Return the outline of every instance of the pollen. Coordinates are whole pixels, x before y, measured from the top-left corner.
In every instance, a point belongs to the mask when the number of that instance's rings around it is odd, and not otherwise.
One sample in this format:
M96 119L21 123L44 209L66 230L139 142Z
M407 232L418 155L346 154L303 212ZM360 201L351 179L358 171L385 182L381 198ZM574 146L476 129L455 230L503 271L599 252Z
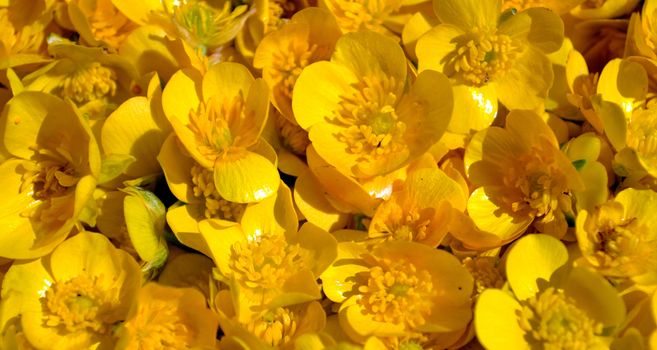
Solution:
M130 338L131 343L125 348L131 348L147 350L166 349L184 349L194 342L196 335L192 328L186 326L192 322L182 312L171 306L170 302L158 300L148 300L140 303L136 315L132 318L125 325L135 336Z
M44 26L38 21L23 27L19 29L14 27L9 17L9 8L0 8L0 57L6 57L12 54L23 53L38 53L44 42Z
M457 75L469 85L482 86L502 75L511 67L518 51L509 36L476 28L464 38L458 46L454 56L448 64L453 71Z
M318 46L316 45L310 45L306 40L291 40L286 47L273 53L271 68L266 70L267 77L274 89L273 93L280 96L291 102L293 89L296 81L304 68L311 63L317 60L315 56Z
M361 297L358 302L376 321L403 325L410 329L414 329L426 323L426 318L431 312L432 304L431 300L435 293L430 273L425 270L419 270L411 263L403 260L395 261L388 259L379 259L377 266L372 267L366 274L367 283L358 287Z
M389 31L384 26L386 19L399 11L402 5L402 1L376 0L329 0L327 5L337 20L340 27L345 32L355 32L364 29L385 34Z
M193 186L193 192L195 196L204 200L205 206L204 214L206 219L216 218L238 222L241 219L247 204L236 203L230 202L221 197L217 191L214 184L213 173L195 163L191 170Z
M67 281L54 283L46 291L42 303L44 314L44 322L46 326L58 328L62 332L70 333L81 332L94 332L98 334L107 334L113 325L120 320L116 318L117 309L121 306L120 292L113 287L107 287L113 284L109 281L104 281L102 277L93 277L86 275L79 275Z
M191 110L189 116L190 123L189 128L195 134L198 151L209 160L213 162L221 157L227 157L231 152L238 151L251 144L243 144L245 139L255 140L259 130L252 124L254 116L253 112L247 109L244 97L240 94L231 99L220 101L216 96L205 102L201 102L197 110Z
M250 323L245 326L249 331L267 344L273 347L277 347L289 343L293 338L299 326L298 322L299 314L294 308L282 308L280 307L266 312L260 317L255 319Z
M262 290L266 294L270 292L275 294L283 282L297 271L305 269L310 259L298 244L288 244L282 234L272 234L258 237L246 243L235 243L231 248L230 266L236 280L248 288Z
M117 50L131 32L139 26L136 23L132 22L115 7L110 0L101 0L96 2L96 6L94 12L89 15L89 20L94 37L98 40L103 41L113 48Z
M275 119L276 126L284 146L295 154L301 156L305 156L307 146L311 143L308 137L308 132L296 124L289 121L278 112Z
M501 272L496 265L496 258L484 256L480 256L478 257L468 257L463 260L463 265L472 275L475 281L475 287L473 291L475 295L481 294L485 289L492 288L502 288L505 282L505 280Z
M408 208L404 208L396 203L388 202L381 208L382 214L386 216L381 224L377 223L374 229L384 234L387 239L394 240L420 241L426 238L428 234L428 227L433 216L434 208L423 208L423 209L412 207Z
M115 71L110 68L103 66L97 62L92 62L76 70L61 82L61 96L72 100L78 103L84 103L115 95L117 87L116 81L117 77Z
M627 146L636 151L641 157L657 160L657 108L653 107L648 109L638 111L633 114L629 123L628 122L627 137Z
M589 349L601 344L597 336L603 332L603 325L589 318L587 314L576 306L571 299L567 298L562 291L551 287L543 292L527 300L518 312L519 322L520 327L526 332L525 336L532 348L555 349Z
M79 179L76 175L76 171L72 164L72 157L66 150L62 149L52 150L42 148L35 150L33 168L28 170L23 176L23 187L32 185L34 198L42 200L61 196L65 194L76 185Z
M350 153L360 155L362 160L384 157L389 154L399 152L407 148L402 139L406 131L406 124L399 118L394 107L398 99L395 91L400 91L400 82L395 81L392 77L365 77L359 82L353 85L351 94L342 98L339 109L335 115L334 121L346 128L338 134L338 139L343 142Z

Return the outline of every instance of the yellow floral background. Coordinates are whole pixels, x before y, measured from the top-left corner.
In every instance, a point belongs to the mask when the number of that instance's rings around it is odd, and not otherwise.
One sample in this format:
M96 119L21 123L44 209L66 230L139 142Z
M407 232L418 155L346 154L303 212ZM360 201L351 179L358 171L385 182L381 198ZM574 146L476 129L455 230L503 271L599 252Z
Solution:
M564 349L657 349L657 0L0 0L0 349L45 349L408 350L433 349L551 350Z

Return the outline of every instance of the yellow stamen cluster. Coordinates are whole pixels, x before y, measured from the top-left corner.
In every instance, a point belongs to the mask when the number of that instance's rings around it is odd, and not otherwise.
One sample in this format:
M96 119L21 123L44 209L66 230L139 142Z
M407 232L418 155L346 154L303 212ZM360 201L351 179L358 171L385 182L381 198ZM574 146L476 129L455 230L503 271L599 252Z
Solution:
M338 22L340 27L346 32L354 32L365 29L381 33L386 33L387 31L384 26L384 21L390 16L398 12L402 5L402 1L376 0L330 0L330 7Z
M627 134L627 146L631 148L644 157L649 157L657 160L657 108L652 108L638 111L634 113L628 125Z
M112 47L118 49L119 47L131 32L139 26L131 21L113 5L110 0L102 0L96 2L95 10L89 18L92 32L94 36L97 40L104 41Z
M221 197L217 192L214 184L213 173L197 164L195 164L191 170L193 186L193 192L195 196L204 199L205 207L205 218L218 218L226 220L236 221L240 220L247 204L236 203L230 202Z
M275 30L279 28L286 22L283 18L289 18L291 14L295 13L296 7L295 3L291 1L285 0L275 0L273 1L269 1L268 6L268 11L269 15L266 28L264 33L268 33Z
M517 50L509 36L475 28L465 38L459 45L456 52L449 65L458 76L468 84L476 86L482 86L502 75L512 66Z
M115 71L110 68L103 66L97 62L92 62L76 70L70 75L63 79L61 86L61 96L65 98L70 99L78 103L83 103L99 99L108 96L114 96L116 92L117 86L116 81L117 77Z
M276 126L279 132L283 145L294 153L301 156L305 155L306 149L310 142L308 136L308 132L296 124L289 121L281 115L277 113L275 120Z
M271 346L276 347L286 344L292 340L298 328L298 320L299 314L291 308L282 308L280 307L273 310L268 310L260 317L245 325L248 330L266 343Z
M193 329L187 326L193 323L182 313L168 302L156 300L149 300L141 303L135 316L124 326L129 328L136 335L130 338L131 342L126 348L149 350L164 349L186 349L194 342L196 335Z
M240 28L242 22L241 17L246 14L247 6L238 6L234 9L231 9L231 1L224 2L223 7L219 9L214 8L203 1L186 1L173 8L173 12L172 19L180 37L204 52L208 49L214 48L227 42L235 37Z
M403 325L410 329L414 329L426 323L426 318L431 312L432 303L431 299L434 294L431 274L425 270L419 270L411 263L403 260L393 261L389 259L381 259L376 266L371 267L366 273L367 283L358 287L361 297L358 302L376 321Z
M34 169L29 169L23 176L23 187L33 186L33 196L37 199L47 199L64 195L68 192L69 188L74 187L79 179L76 175L76 171L72 164L72 157L65 149L58 149L55 151L41 148L35 151L34 159L35 163Z
M38 22L16 29L10 19L8 8L0 8L0 57L4 56L8 56L13 53L34 53L38 52L44 42L44 27Z
M91 331L100 334L106 334L110 329L112 325L120 320L116 318L116 309L121 306L121 300L117 297L121 294L113 288L109 282L97 277L93 277L83 274L64 282L57 282L51 285L45 292L45 296L42 300L44 311L44 324L49 327L58 327L61 331L70 333Z
M293 89L297 79L305 67L315 61L312 59L315 54L318 47L317 45L309 45L308 41L300 40L291 40L285 50L278 50L273 53L271 68L267 70L268 77L274 87L274 93L279 95L291 101Z
M547 141L543 141L533 145L529 151L522 155L512 164L503 178L504 185L515 190L516 194L505 197L512 211L517 212L526 211L549 221L553 218L554 210L567 203L568 190L565 177L557 161L556 156L557 149L552 150Z
M526 338L531 346L544 349L564 349L583 350L592 348L596 345L600 345L597 336L603 331L603 324L591 319L583 310L576 307L572 301L564 295L563 291L550 287L543 292L527 300L524 304L521 311L518 311L518 321L520 326L526 333Z
M231 248L230 266L236 280L248 288L261 289L265 292L274 292L281 286L281 282L285 280L294 273L305 268L309 259L298 244L288 244L283 235L267 235L255 238L247 243L235 243Z
M401 141L406 129L406 124L400 120L395 109L398 96L394 93L399 90L399 83L391 77L374 77L365 77L359 82L353 85L352 93L348 96L343 96L339 110L335 115L335 121L347 127L339 134L339 140L344 143L350 153L361 155L363 159L378 158L394 152L398 152L407 146Z
M387 212L383 227L376 227L376 230L387 234L386 238L393 240L419 241L425 239L428 233L428 228L435 209L431 208L425 208L421 209L413 207L409 208L403 208L397 205L391 205Z
M196 137L197 146L198 151L210 161L215 161L217 158L229 156L230 151L237 151L241 149L240 142L244 139L254 139L253 134L257 134L259 130L253 127L249 123L253 117L253 112L246 108L245 101L241 94L230 100L219 101L215 96L206 102L201 102L197 111L191 110L189 116L190 123L189 127Z
M593 250L593 254L599 267L605 268L620 269L626 274L631 275L637 274L646 269L638 264L632 264L633 260L641 260L642 240L643 236L647 229L641 226L638 221L633 218L627 219L623 218L623 205L617 202L608 202L599 206L595 212L588 218L585 224L585 228L589 238L594 245Z
M468 270L474 278L475 284L474 294L477 295L482 293L486 288L502 288L505 282L505 280L500 270L496 266L496 258L483 256L473 258L468 257L463 260L463 264Z

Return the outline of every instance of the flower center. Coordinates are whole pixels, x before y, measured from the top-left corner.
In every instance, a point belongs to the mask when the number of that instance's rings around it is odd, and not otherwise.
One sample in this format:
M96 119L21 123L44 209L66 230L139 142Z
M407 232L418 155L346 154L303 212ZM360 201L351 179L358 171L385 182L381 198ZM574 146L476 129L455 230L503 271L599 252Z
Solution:
M402 5L402 1L368 0L329 0L326 4L336 18L340 27L345 32L354 32L365 29L381 33L388 33L388 31L384 26L384 21L393 14L399 11Z
M193 186L193 191L195 196L204 199L205 203L205 209L204 213L206 219L217 218L238 222L241 218L247 205L245 204L229 202L221 197L216 190L214 183L213 173L195 163L191 170Z
M231 256L230 265L236 279L248 288L255 289L261 289L275 293L280 287L282 282L297 271L305 269L309 258L298 244L288 244L282 234L261 236L245 243L235 243L231 248Z
M593 244L594 256L600 267L609 268L621 268L621 272L627 276L640 274L645 271L646 267L634 262L642 261L647 257L643 254L648 251L644 238L648 230L644 227L634 218L627 219L623 218L624 209L621 203L611 201L603 204L586 220L585 230Z
M634 113L628 125L627 136L627 146L635 150L640 156L653 159L657 162L657 108L653 107L645 110L641 110Z
M496 266L496 259L492 257L481 256L472 258L468 257L463 260L463 265L472 275L475 281L475 285L474 294L477 295L481 294L486 288L501 288L505 282L505 280L501 272Z
M39 21L16 29L10 19L9 12L9 8L0 8L0 33L0 56L5 57L17 53L34 53L38 52L44 42L44 25Z
M113 48L118 49L119 47L131 32L139 26L136 23L132 22L115 7L110 0L101 0L96 2L96 6L94 12L89 16L89 20L94 37L109 44Z
M208 49L212 49L221 45L233 39L242 26L244 16L250 14L247 10L247 5L238 6L234 9L231 9L231 1L224 2L223 7L219 9L214 8L203 1L186 1L173 8L172 20L178 31L181 38L194 45L205 53Z
M310 45L306 40L291 40L285 49L279 50L273 53L271 69L267 69L268 78L274 87L274 94L278 95L291 102L293 89L296 82L303 69L311 63L318 61L315 57L318 49L317 45Z
M225 157L253 144L245 140L256 140L259 129L252 124L254 113L247 108L243 97L240 93L231 100L226 99L221 103L216 96L205 102L201 102L197 111L191 110L189 116L189 129L195 134L198 151L209 160L213 162L220 157Z
M118 297L120 294L116 287L106 288L101 278L91 277L87 275L80 275L64 282L56 282L45 291L45 297L41 301L44 308L44 321L47 326L60 328L67 333L84 332L91 331L100 334L104 334L108 332L111 326L120 320L116 313L117 309L122 305Z
M269 345L275 347L286 344L292 340L298 328L298 320L299 315L290 308L283 308L279 307L274 310L267 311L263 316L254 320L245 326L248 330Z
M304 156L307 147L310 143L308 136L308 132L299 126L290 122L278 112L275 117L275 122L283 145L297 155Z
M513 44L511 38L506 35L483 30L475 28L459 45L454 56L448 65L454 72L469 85L480 86L484 85L495 78L504 74L512 65L518 50Z
M402 138L406 130L406 125L398 116L394 107L397 101L396 91L400 90L399 82L395 81L392 77L365 77L362 81L353 85L351 96L343 96L339 109L335 115L334 121L346 127L339 133L338 139L346 145L348 152L361 155L363 160L382 157L393 152L398 152L406 148Z
M131 342L126 348L143 349L186 349L193 343L196 336L195 332L186 325L191 323L179 311L168 302L157 300L150 300L141 302L136 315L124 326L131 330L135 337L130 337Z
M413 329L424 324L431 311L432 304L431 299L434 294L431 276L428 271L422 270L418 271L414 265L405 261L392 261L388 259L381 259L378 266L371 267L367 274L367 285L360 285L358 289L362 297L357 301L376 321L397 324L403 324L409 328Z
M34 168L27 171L23 176L23 186L27 186L32 185L34 198L42 200L65 195L70 189L76 185L79 179L76 175L76 170L72 164L72 157L65 149L57 149L56 151L40 148L35 151L34 160Z
M386 217L381 225L376 219L373 229L379 233L384 233L388 239L412 241L420 241L426 238L428 233L428 227L433 216L434 208L428 208L420 209L413 207L409 208L405 208L393 202L389 202L380 207L381 213Z
M596 335L601 334L603 330L603 325L589 318L585 312L575 306L572 300L566 297L562 291L551 287L541 293L527 300L518 312L520 326L526 333L525 337L532 347L548 349L590 349L596 344L600 345Z
M116 81L116 73L111 69L103 66L97 62L92 62L76 70L70 75L65 78L60 84L61 88L60 94L64 98L70 99L78 103L83 103L103 98L103 97L115 95L117 86Z
M565 178L560 168L557 158L557 150L553 150L548 141L542 139L538 143L532 146L530 151L521 156L512 164L503 178L503 183L507 186L516 190L516 195L512 198L508 198L511 210L515 212L526 211L533 212L537 217L541 217L548 221L553 218L554 210L559 207L562 202L567 201L568 190Z

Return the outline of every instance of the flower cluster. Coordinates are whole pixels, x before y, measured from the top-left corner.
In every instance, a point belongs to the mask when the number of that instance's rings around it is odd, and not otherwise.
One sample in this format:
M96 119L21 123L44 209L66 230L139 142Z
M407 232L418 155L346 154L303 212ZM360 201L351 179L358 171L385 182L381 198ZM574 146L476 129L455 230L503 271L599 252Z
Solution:
M657 0L142 0L0 0L0 314L0 349L195 349L282 350L551 349L657 349L657 109Z

